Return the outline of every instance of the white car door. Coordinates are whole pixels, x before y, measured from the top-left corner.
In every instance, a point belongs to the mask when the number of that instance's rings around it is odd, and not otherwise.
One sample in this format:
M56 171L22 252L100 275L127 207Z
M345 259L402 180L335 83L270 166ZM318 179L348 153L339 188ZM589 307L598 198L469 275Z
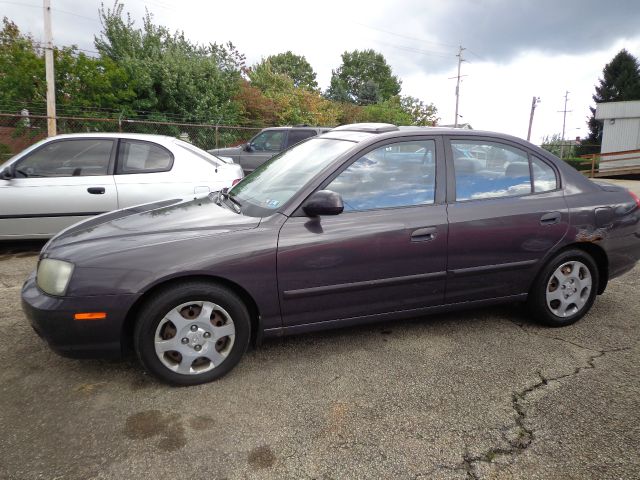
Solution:
M138 204L172 198L180 198L192 195L200 195L209 193L212 189L212 179L216 179L216 165L199 158L184 148L171 151L166 147L155 142L130 139L121 139L119 148L115 180L117 186L119 207L123 208Z
M14 161L8 167L13 178L0 180L0 239L27 238L48 238L64 228L91 216L117 209L117 194L112 172L115 155L115 140L102 138L62 139L54 138Z

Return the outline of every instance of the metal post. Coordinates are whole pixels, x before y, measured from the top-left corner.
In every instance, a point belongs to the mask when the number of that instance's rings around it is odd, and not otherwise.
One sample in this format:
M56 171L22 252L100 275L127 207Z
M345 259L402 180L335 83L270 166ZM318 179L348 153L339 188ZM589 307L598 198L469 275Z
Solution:
M461 73L461 64L464 60L462 57L462 53L464 49L460 44L459 48L459 52L457 55L458 59L457 74L457 80L455 94L456 98L455 113L454 128L457 128L458 124L458 120L459 114L458 115L459 105L459 93Z
M46 99L47 107L47 118L48 136L54 136L57 134L56 115L55 88L54 63L54 55L52 37L50 0L43 0L44 16L45 52L46 83L47 87Z
M563 120L562 137L560 155L560 159L563 159L564 148L565 136L566 116L567 110L568 94L571 92L567 91L566 90L565 97L564 107L563 114Z
M218 149L219 137L218 125L216 125L215 128L215 148Z
M528 128L527 141L530 141L532 126L533 119L536 106L540 101L540 97L538 97L534 96L532 100L530 115L529 124Z

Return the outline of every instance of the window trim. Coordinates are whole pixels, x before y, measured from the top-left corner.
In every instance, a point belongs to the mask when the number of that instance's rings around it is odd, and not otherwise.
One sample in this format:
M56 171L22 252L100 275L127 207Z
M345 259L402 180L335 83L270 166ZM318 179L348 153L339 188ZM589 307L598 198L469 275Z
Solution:
M359 214L380 211L413 208L425 208L438 205L442 205L446 203L445 195L446 193L446 169L444 143L441 135L432 134L427 136L417 135L390 138L376 142L354 153L320 182L321 183L307 195L302 196L291 217L307 216L302 209L302 205L311 195L317 191L325 189L329 184L356 161L372 151L391 145L402 143L410 143L420 141L434 141L436 154L435 167L434 201L428 204L408 205L403 206L385 207L375 209L361 210L345 211L340 215L347 214Z
M137 175L153 173L159 173L171 171L173 167L175 158L174 154L169 149L162 145L152 141L130 138L119 138L118 143L116 161L116 166L114 175ZM121 145L126 142L141 143L147 143L157 147L167 152L170 158L170 163L168 168L160 169L147 170L136 172L132 172L122 171Z
M534 153L527 147L516 142L512 142L506 139L482 136L473 136L449 135L444 138L447 167L447 176L446 203L451 204L493 200L520 198L523 197L548 194L562 190L562 178L557 167L539 154ZM482 143L482 142L503 145L519 150L526 154L529 167L531 187L531 191L527 193L504 196L459 200L456 199L456 182L452 143L456 141L462 141ZM535 192L533 178L531 157L534 156L538 159L552 168L556 177L556 189L542 192Z
M99 177L112 176L114 173L115 167L118 138L114 138L98 136L90 136L92 137L70 138L57 138L46 142L26 154L11 164L11 168L14 172L22 162L41 150L55 143L76 141L99 140L111 141L112 144L106 173L98 175L84 175L76 176L77 178L84 177ZM30 178L75 178L71 175L67 176L32 177L20 177L22 180Z

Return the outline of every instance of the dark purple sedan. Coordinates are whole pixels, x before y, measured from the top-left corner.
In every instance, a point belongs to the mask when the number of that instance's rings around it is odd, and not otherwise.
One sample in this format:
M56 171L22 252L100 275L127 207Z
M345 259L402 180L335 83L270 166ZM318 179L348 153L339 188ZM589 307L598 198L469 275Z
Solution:
M145 369L170 384L189 385L212 381L234 368L250 344L259 344L262 338L505 302L527 302L533 319L553 327L570 325L586 314L609 280L632 269L640 257L640 200L624 188L592 182L544 150L516 138L486 132L357 123L341 127L282 152L231 189L205 197L167 200L104 214L71 227L54 237L42 250L37 270L27 280L22 291L23 307L36 331L60 354L76 357L115 356L132 346Z

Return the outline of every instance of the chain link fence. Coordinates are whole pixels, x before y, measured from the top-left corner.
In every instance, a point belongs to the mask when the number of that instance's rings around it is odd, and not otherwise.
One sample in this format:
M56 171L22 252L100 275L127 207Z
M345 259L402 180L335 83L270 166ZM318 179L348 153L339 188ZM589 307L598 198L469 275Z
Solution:
M246 142L264 127L254 127L153 121L132 119L91 117L72 117L62 116L57 118L57 134L76 133L113 132L155 134L180 138L206 150L238 145ZM0 164L13 155L47 136L47 117L40 115L31 115L9 114L0 113Z

